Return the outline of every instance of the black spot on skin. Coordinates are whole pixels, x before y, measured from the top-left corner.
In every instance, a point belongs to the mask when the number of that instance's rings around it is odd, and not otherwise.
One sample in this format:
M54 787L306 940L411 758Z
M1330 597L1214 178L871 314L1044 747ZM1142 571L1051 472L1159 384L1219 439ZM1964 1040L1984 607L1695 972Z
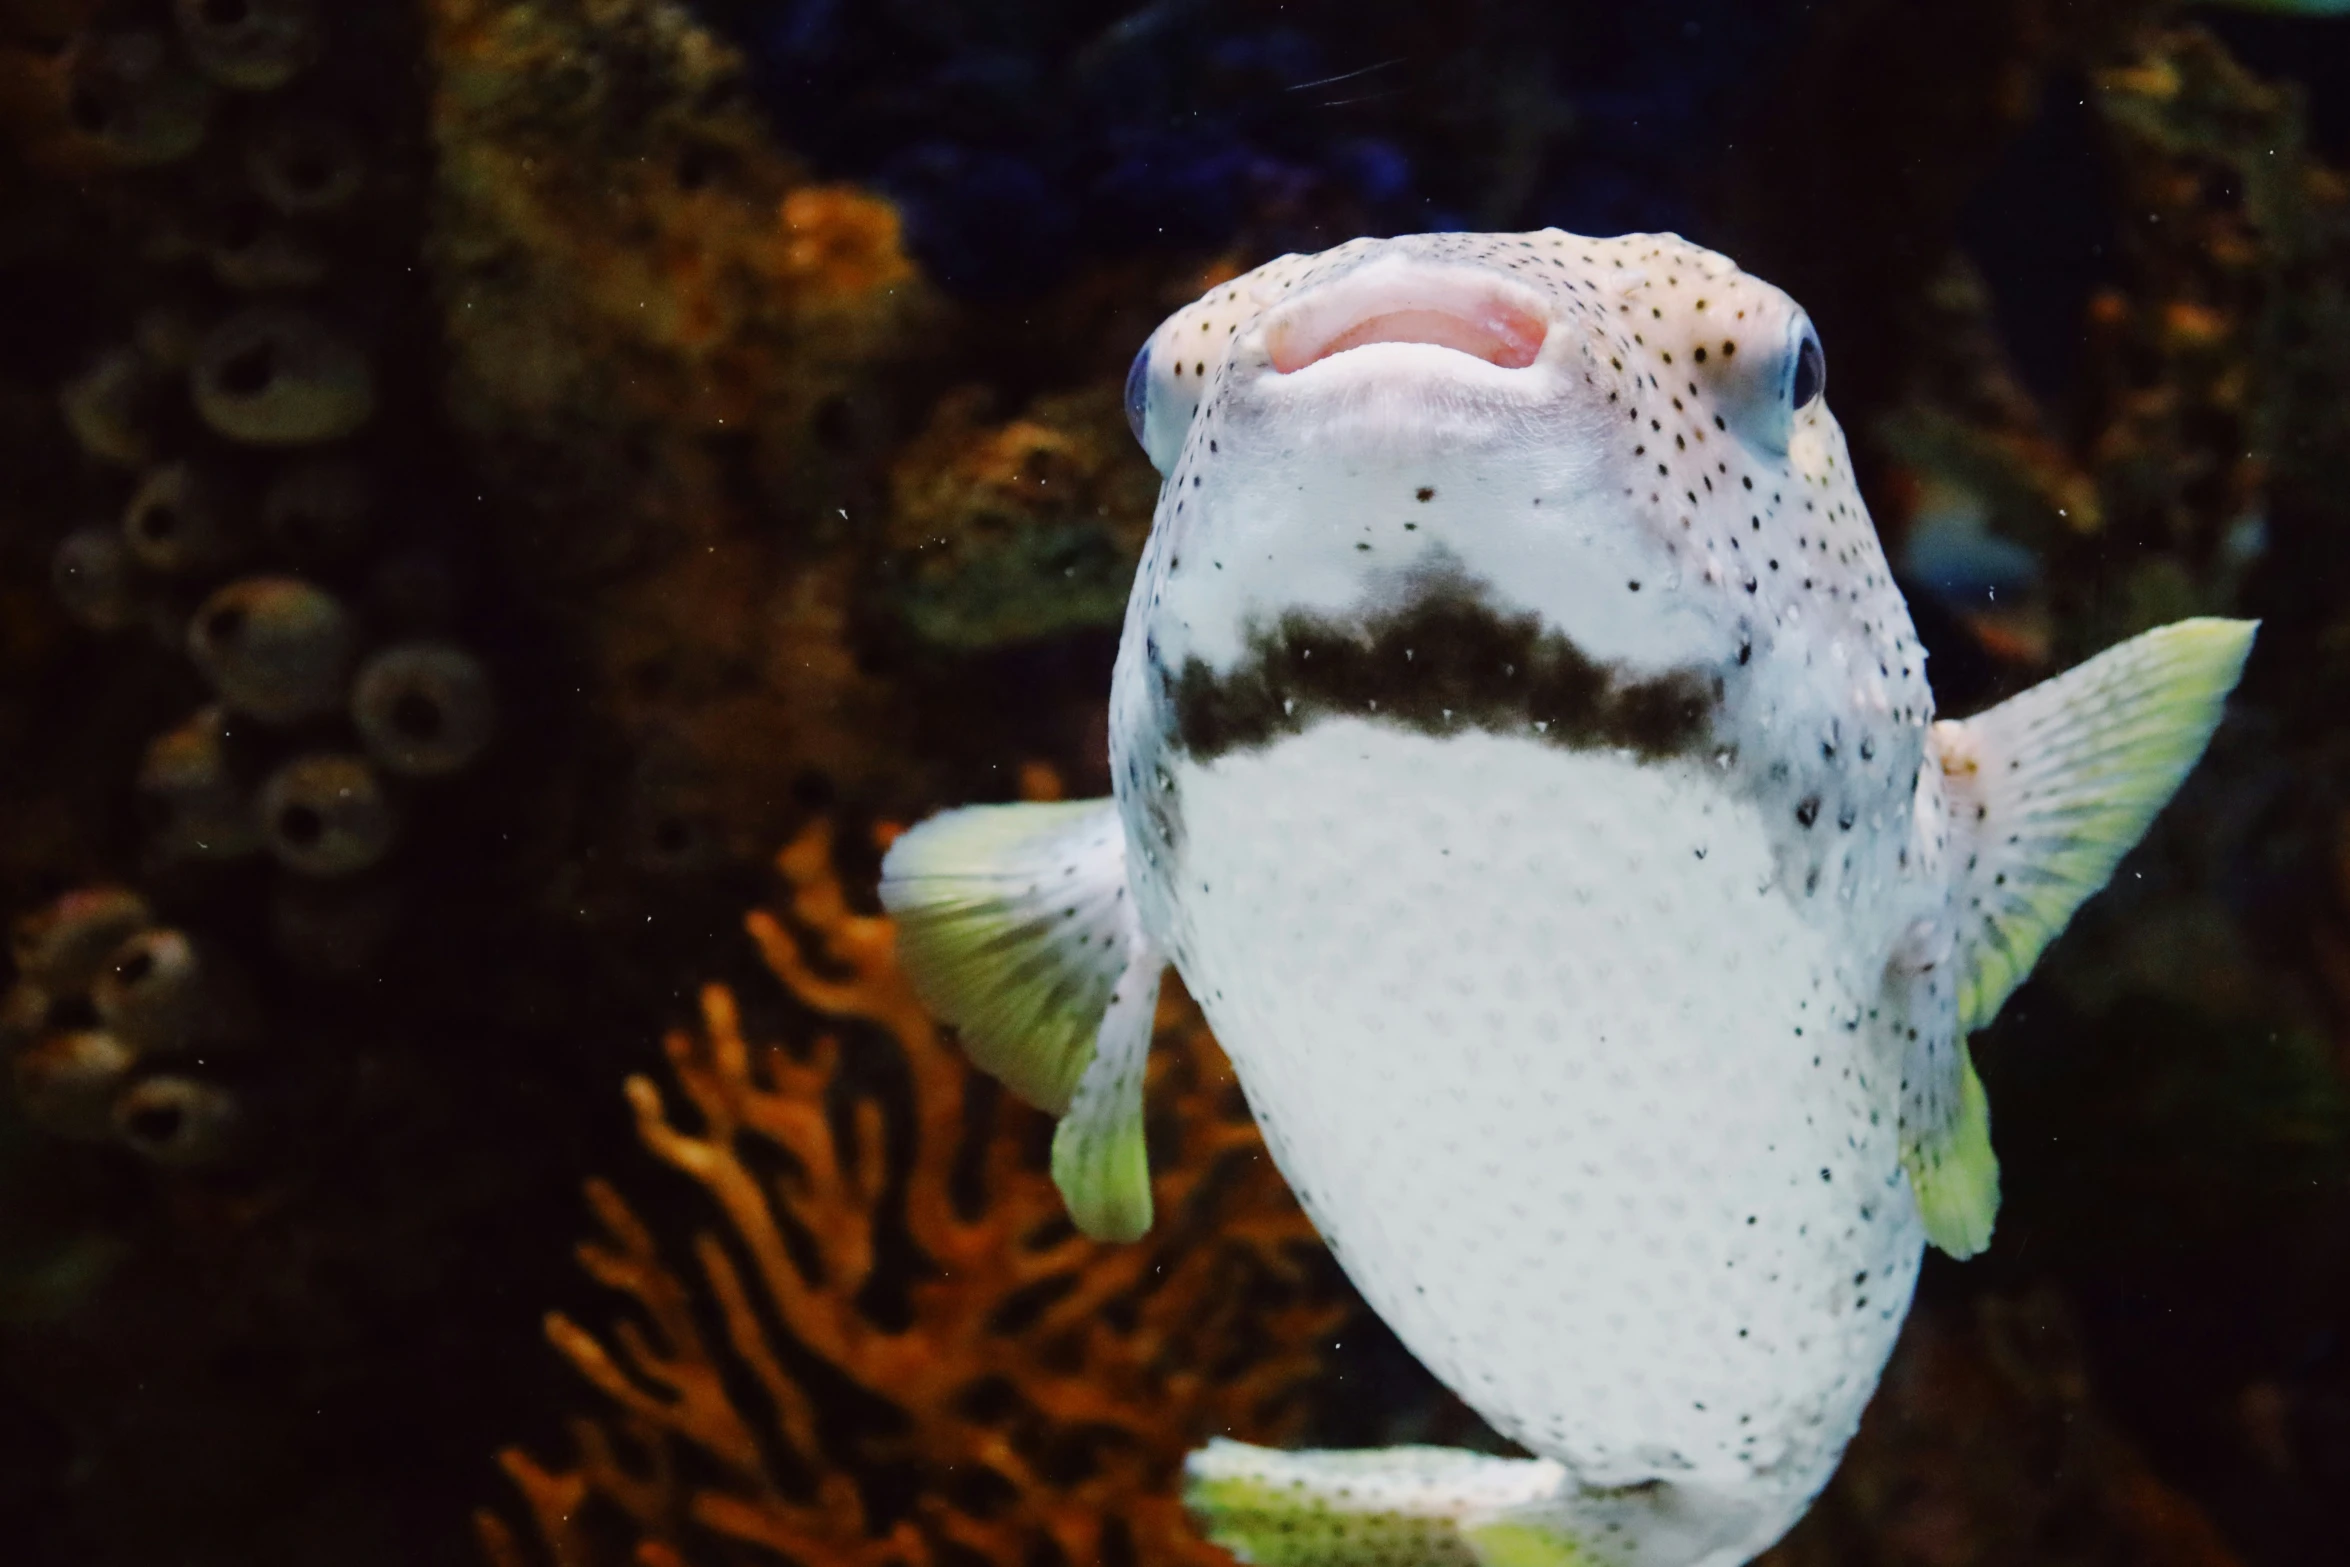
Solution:
M1415 493L1416 500L1424 503L1432 500L1435 492L1432 487L1423 486L1418 488Z
M1472 729L1526 735L1566 749L1626 748L1653 762L1704 748L1721 689L1710 669L1684 668L1642 678L1594 660L1535 616L1497 609L1481 585L1448 570L1414 578L1401 601L1346 620L1294 609L1272 624L1252 626L1238 667L1221 675L1196 657L1187 661L1172 686L1176 742L1201 761L1301 733L1326 717L1353 716L1439 736Z

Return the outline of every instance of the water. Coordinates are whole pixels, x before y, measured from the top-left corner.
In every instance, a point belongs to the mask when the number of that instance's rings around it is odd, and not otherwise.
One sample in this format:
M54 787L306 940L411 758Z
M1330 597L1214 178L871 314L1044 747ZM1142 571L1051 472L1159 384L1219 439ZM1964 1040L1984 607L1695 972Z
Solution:
M1979 1260L1930 1259L1900 1349L1837 1479L1771 1562L2332 1561L2350 1458L2350 874L2342 860L2350 287L2339 19L1869 6L891 3L610 0L18 0L0 9L0 606L0 899L14 927L0 1143L0 1559L29 1565L1211 1562L1174 1492L1182 1455L1219 1432L1280 1444L1503 1446L1358 1303L1285 1192L1195 1008L1164 1003L1149 1103L1160 1224L1129 1249L1076 1237L1045 1172L1051 1122L973 1074L905 987L872 894L890 832L948 803L1106 793L1103 692L1157 481L1128 436L1119 391L1133 349L1169 310L1272 254L1431 228L1678 229L1791 290L1817 320L1863 488L1910 598L1945 713L1971 713L2135 631L2191 613L2260 616L2261 645L2211 757L1976 1047L2006 1182L1997 1241Z

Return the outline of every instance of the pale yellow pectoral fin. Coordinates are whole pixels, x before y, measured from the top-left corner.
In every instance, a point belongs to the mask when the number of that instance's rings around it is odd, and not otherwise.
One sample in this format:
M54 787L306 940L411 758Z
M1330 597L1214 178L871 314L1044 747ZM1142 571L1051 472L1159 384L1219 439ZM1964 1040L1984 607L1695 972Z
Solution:
M1999 1204L1999 1168L1990 1140L1988 1099L1964 1042L1958 1042L1960 1073L1954 1114L1945 1125L1905 1137L1903 1155L1927 1237L1935 1246L1959 1260L1975 1256L1989 1246Z
M1991 1143L1988 1101L1964 1039L1987 1024L2086 899L2102 888L2206 749L2253 644L2255 622L2196 618L2142 634L1972 719L1934 725L1928 759L1940 772L1947 817L1945 850L1955 889L1954 998L1923 970L1911 976L1902 1009L1909 1035L1902 1114L1903 1156L1924 1226L1933 1243L1956 1258L1974 1256L1989 1245L1999 1203L1999 1175Z
M1144 1133L1144 1080L1163 963L1154 952L1140 948L1119 977L1101 1023L1093 1056L1055 1133L1052 1150L1052 1175L1079 1230L1097 1239L1130 1242L1148 1231L1152 1218L1152 1200Z
M1034 1104L1057 1113L1066 1108L1093 1054L1100 1023L1138 936L1126 883L1123 832L1113 800L972 807L943 813L902 834L883 860L880 901L896 920L901 961L925 1003L956 1028L973 1061Z
M897 923L900 958L922 999L955 1028L974 1062L1033 1103L1062 1117L1053 1150L1053 1172L1078 1227L1096 1238L1130 1240L1148 1230L1152 1209L1142 1127L1142 1088L1162 961L1142 933L1127 884L1123 829L1113 800L972 807L933 817L900 837L885 857L879 895Z
M1930 757L1942 770L1948 813L1948 848L1958 890L1959 1029L1983 1028L2086 899L2102 888L2204 752L2252 646L2258 623L2208 618L2184 621L2142 634L1969 720L1934 725Z

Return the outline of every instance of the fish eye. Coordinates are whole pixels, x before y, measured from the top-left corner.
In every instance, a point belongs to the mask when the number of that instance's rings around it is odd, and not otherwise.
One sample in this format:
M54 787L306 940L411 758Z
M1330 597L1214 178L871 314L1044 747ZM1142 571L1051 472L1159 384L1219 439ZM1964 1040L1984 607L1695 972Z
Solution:
M1150 345L1147 339L1132 361L1124 386L1124 408L1127 421L1136 441L1148 448L1145 434L1150 374Z
M1815 330L1807 320L1804 324L1793 367L1790 391L1791 406L1798 410L1808 406L1822 394L1825 376L1824 352Z

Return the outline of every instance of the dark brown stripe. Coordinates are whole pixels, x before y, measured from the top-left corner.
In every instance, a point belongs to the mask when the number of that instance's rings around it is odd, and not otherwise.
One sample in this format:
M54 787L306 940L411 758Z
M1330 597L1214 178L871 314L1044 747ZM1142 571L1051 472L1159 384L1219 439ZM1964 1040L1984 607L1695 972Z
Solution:
M1476 583L1447 573L1420 579L1403 602L1344 621L1294 609L1269 626L1252 627L1242 662L1225 675L1192 657L1169 682L1179 745L1201 761L1299 733L1326 717L1355 716L1441 736L1472 729L1534 736L1549 744L1572 749L1626 748L1651 761L1688 753L1704 743L1723 690L1719 675L1687 667L1644 678L1592 659L1535 615L1500 611Z

